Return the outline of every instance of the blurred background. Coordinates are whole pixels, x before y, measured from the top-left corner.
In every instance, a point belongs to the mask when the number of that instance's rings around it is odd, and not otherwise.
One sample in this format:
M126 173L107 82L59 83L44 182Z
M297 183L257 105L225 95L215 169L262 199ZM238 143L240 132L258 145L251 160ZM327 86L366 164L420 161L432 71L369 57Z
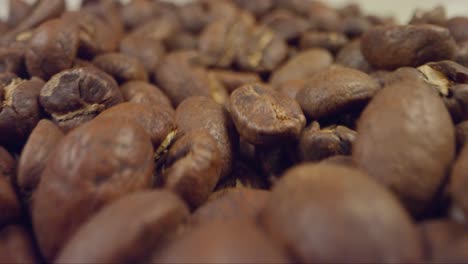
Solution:
M468 0L447 0L443 1L437 0L393 0L389 1L377 0L355 0L351 1L347 0L322 0L325 2L338 6L352 2L361 4L364 10L372 14L387 15L395 15L401 23L407 22L415 8L428 8L443 4L447 9L449 16L462 15L468 15ZM8 0L0 0L0 18L6 17L7 11ZM68 0L69 8L75 8L80 5L81 0ZM183 3L191 0L171 0L174 2ZM34 2L34 0L26 0L30 2ZM131 0L121 0L127 2Z

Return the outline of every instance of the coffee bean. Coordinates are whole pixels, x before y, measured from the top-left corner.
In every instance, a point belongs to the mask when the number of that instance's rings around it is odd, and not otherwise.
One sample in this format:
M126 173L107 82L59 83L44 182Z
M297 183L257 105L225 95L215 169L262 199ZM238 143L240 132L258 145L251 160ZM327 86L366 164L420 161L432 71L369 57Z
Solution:
M345 35L351 39L359 38L363 34L367 31L373 26L372 24L367 17L359 16L352 16L348 17L344 17L341 22L340 31L344 33Z
M21 215L21 207L17 195L11 182L6 176L0 173L0 209L2 213L0 215L0 233L2 228L6 225L15 222L19 220Z
M344 35L340 33L334 32L324 32L310 31L302 34L300 41L300 45L301 49L305 50L313 48L319 48L326 49L331 52L335 53L348 43L348 38Z
M22 0L9 0L9 11L7 21L8 26L10 27L14 27L26 19L31 11L31 6L24 1Z
M453 124L443 102L429 86L421 81L406 81L385 87L370 103L364 111L358 123L357 136L353 151L353 157L359 166L371 176L395 192L408 209L415 215L419 215L429 210L439 188L442 184L451 163L454 158L455 148L455 133Z
M319 161L337 155L351 155L351 148L356 136L356 132L344 126L334 126L321 129L318 122L313 122L312 125L304 130L300 138L299 145L299 150L302 161Z
M155 248L162 246L165 242L189 216L189 210L179 198L169 192L163 191L142 191L125 197L106 207L87 221L68 242L57 258L57 262L64 263L107 263L143 261L148 257Z
M56 150L49 159L43 172L34 199L34 205L32 216L35 231L41 251L47 260L52 260L64 245L85 221L107 204L127 194L151 187L153 167L153 150L150 137L139 125L129 120L111 117L92 121L70 132L61 142Z
M161 42L149 38L131 35L124 38L120 43L120 52L129 56L131 56L139 60L144 66L147 72L151 74L156 70L156 68L161 62L165 53L165 49Z
M275 2L275 0L258 0L254 1L246 0L234 0L235 3L240 7L250 12L256 16L259 17L265 14L270 11L270 9L274 6Z
M462 149L467 141L468 141L468 121L466 121L459 123L456 127L456 135L457 149L458 151Z
M32 76L36 76L45 80L49 79L55 74L67 69L71 68L72 64L76 57L79 43L78 32L72 26L71 28L61 20L50 20L44 23L35 30L30 40L28 49L25 54L25 60L28 72Z
M299 91L296 98L306 115L313 120L324 118L358 108L368 102L379 90L379 84L365 73L349 68L338 66L333 66L328 69L314 75L308 79L304 89Z
M24 70L24 50L20 48L11 47L9 48L0 48L0 71L1 73L5 73L22 74Z
M296 15L292 12L282 9L278 9L272 11L266 15L262 18L261 23L267 27L271 28L276 34L285 40L288 41L296 39L303 33L307 31L311 26L308 20L300 16Z
M233 168L229 176L221 180L216 186L215 191L221 191L228 188L238 187L239 188L266 189L270 186L267 178L259 172L257 167L254 163L254 158L250 159L250 161L248 157L242 157L234 163ZM246 155L243 153L239 153L239 156ZM252 157L256 156L252 153Z
M0 262L5 263L39 263L40 261L38 256L35 250L33 240L30 234L26 231L24 227L17 225L10 225L0 230Z
M431 24L441 26L445 26L448 21L447 22L447 18L446 9L442 6L437 6L432 9L426 10L416 9L409 23L410 24Z
M342 19L338 11L334 9L330 6L322 2L318 1L309 1L295 0L291 1L287 0L279 0L282 2L289 2L295 6L295 11L301 13L305 13L312 24L313 28L316 30L326 32L340 32L342 28Z
M44 109L61 128L68 131L92 119L98 114L108 108L123 101L122 95L114 79L105 73L95 68L78 68L64 71L52 77L50 81L45 84L41 91L39 99L41 105Z
M145 66L137 59L133 57L120 53L109 53L102 55L98 56L93 60L93 64L102 70L115 78L118 83L124 83L130 81L148 81L148 75Z
M64 133L53 123L43 118L32 131L24 147L19 160L17 182L20 192L29 198L35 191L41 179L41 175L50 157L64 136Z
M388 69L390 70L406 66L419 66L428 62L437 61L454 58L456 45L448 30L444 28L432 25L406 25L404 26L380 26L372 28L363 35L361 48L364 55L371 65L379 69Z
M154 18L147 22L134 29L130 34L134 36L149 38L156 41L164 41L176 34L181 30L181 26L178 20L171 16L163 16L156 18Z
M231 94L230 105L231 116L240 135L252 144L261 145L270 145L275 143L279 140L292 140L297 139L305 125L306 120L297 102L269 88L264 87L258 84L244 86L236 90Z
M283 251L279 248L254 225L246 221L235 221L221 221L211 222L200 226L191 231L181 238L168 245L168 247L157 252L152 260L155 263L177 263L186 262L209 263L286 263L288 260Z
M179 32L178 34L174 34L164 41L165 45L169 48L168 49L173 51L178 50L194 50L198 48L199 36L189 32Z
M468 17L456 17L449 19L447 22L447 27L454 39L459 43L461 43L465 41L468 41L468 29L467 31L466 27L468 24Z
M468 246L468 238L465 236L461 238L456 240L447 247L445 251L438 256L431 260L435 263L458 263L465 262L468 258L467 252Z
M276 87L276 90L285 96L295 100L299 91L303 89L305 86L306 82L307 81L303 79L301 80L290 80L283 83Z
M44 84L42 80L35 78L30 80L14 79L6 86L0 88L0 97L3 101L0 110L0 145L8 147L22 145L32 130L39 121L41 114L40 107L38 101L39 94Z
M237 17L239 11L235 5L228 1L218 1L203 0L197 1L189 2L183 5L179 8L178 13L184 29L190 32L199 33L207 25L215 21L222 20L235 21Z
M131 81L133 82L128 82L121 86L120 90L123 96L124 100L128 102L141 104L146 107L159 109L164 106L170 113L173 108L171 103L168 97L157 87L148 83L141 81Z
M252 73L237 72L233 71L221 70L214 70L211 72L213 72L215 76L227 90L230 94L231 93L238 88L244 85L262 82L258 74Z
M321 263L325 262L334 263L341 262L415 262L422 261L422 250L416 230L408 215L391 193L358 170L349 168L326 165L305 164L296 167L286 173L273 189L265 209L262 214L262 221L270 235L287 249L296 261L310 263L317 262ZM360 186L358 191L355 186Z
M152 1L144 0L137 0L129 2L122 10L121 15L122 19L127 29L132 29L152 19L155 13L156 5Z
M64 0L38 0L32 7L32 9L28 15L18 24L14 28L14 33L18 34L33 28L37 26L50 19L59 17L61 13L65 10L66 5Z
M345 45L338 53L336 57L336 63L340 65L362 71L367 73L372 72L373 68L372 67L361 52L361 40L355 40Z
M234 157L233 156L238 144L238 137L231 119L226 110L220 105L208 98L204 97L191 97L180 104L176 110L175 119L180 137L192 131L201 130L205 130L215 139L222 161L222 169L221 173L222 177L226 177L230 173Z
M191 208L196 208L207 200L220 178L223 161L220 156L217 143L210 133L202 130L186 133L183 137L179 138L169 150L165 167L162 177L163 186L177 194L184 199Z
M333 59L332 55L328 51L321 49L309 49L311 50L304 51L297 54L274 72L271 77L270 83L275 86L277 86L285 82L293 80L298 80L307 79L317 73L331 66Z

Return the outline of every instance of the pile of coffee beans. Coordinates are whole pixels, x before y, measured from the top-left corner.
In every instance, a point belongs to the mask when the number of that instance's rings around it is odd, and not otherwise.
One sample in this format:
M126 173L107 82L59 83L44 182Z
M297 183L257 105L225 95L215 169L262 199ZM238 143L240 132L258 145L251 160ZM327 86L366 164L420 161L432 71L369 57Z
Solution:
M9 0L11 8L7 21L0 22L0 263L419 263L468 263L468 44L468 17L449 18L441 5L431 10L416 10L408 24L398 25L393 18L366 14L354 3L337 9L317 0L195 0L182 5L156 0L134 0L125 5L116 0L85 0L78 11L66 11L64 0L40 0L31 6L22 0Z

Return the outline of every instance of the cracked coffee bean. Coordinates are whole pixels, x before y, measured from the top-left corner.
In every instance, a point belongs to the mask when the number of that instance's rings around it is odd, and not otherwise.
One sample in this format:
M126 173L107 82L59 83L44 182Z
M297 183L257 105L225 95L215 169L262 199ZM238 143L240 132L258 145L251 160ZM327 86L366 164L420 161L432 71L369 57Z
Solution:
M66 70L52 77L50 81L45 84L41 91L39 99L41 105L44 109L63 130L68 131L92 119L101 112L110 107L123 101L122 95L114 79L105 73L95 68L86 67L81 68Z

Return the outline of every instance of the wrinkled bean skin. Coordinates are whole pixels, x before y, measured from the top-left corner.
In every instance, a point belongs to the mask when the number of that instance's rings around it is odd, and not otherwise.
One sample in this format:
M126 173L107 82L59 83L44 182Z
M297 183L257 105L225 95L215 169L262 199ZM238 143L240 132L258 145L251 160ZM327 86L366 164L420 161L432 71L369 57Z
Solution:
M34 192L40 181L41 175L48 160L59 143L64 136L64 133L54 124L50 121L42 119L32 131L25 145L21 154L18 166L18 175L17 184L22 194L29 196Z
M56 75L48 82L43 86L39 99L40 103L44 110L51 115L53 120L64 130L68 131L94 118L97 114L110 107L123 101L122 95L116 83L113 78L98 69L88 67L86 68L80 68L64 71Z
M385 263L390 262L417 262L422 260L422 251L419 241L418 234L408 215L391 193L358 170L328 165L304 164L287 171L273 189L265 209L262 213L262 221L270 235L288 249L297 262L314 263L373 262ZM359 191L354 187L359 185ZM369 228L369 224L376 228Z
M432 89L425 83L416 80L412 81L404 81L385 87L370 103L364 111L358 123L357 136L353 151L353 157L358 165L371 176L395 192L408 209L415 215L419 215L430 209L431 203L444 180L455 154L455 130L449 114L442 101Z
M362 40L362 52L371 65L379 69L384 69L391 70L406 66L419 66L428 62L449 59L453 59L455 55L456 44L449 31L444 28L432 25L408 25L404 26L380 26L372 28L363 35Z
M232 120L226 110L220 105L216 103L210 98L196 96L188 99L181 103L176 110L175 119L179 135L181 136L192 131L201 129L205 130L216 140L221 159L222 159L222 168L221 173L222 177L227 176L231 170L233 161L233 156L238 146L238 136L235 130Z
M223 161L220 157L220 152L216 141L207 131L202 130L186 133L183 137L179 138L169 150L167 158L165 170L162 176L163 186L177 194L192 208L196 208L205 202L214 189L221 176L221 172Z
M177 196L167 191L144 191L129 195L106 207L86 222L68 242L56 260L57 263L122 263L139 262L145 260L155 248L162 245L172 233L176 232L179 225L189 217L189 210Z
M63 139L54 153L49 159L41 176L41 180L35 194L32 216L34 228L42 254L49 261L53 260L64 244L90 216L106 205L126 194L151 187L153 166L152 160L153 149L149 135L137 124L124 119L114 118L103 118L88 123L72 131Z

